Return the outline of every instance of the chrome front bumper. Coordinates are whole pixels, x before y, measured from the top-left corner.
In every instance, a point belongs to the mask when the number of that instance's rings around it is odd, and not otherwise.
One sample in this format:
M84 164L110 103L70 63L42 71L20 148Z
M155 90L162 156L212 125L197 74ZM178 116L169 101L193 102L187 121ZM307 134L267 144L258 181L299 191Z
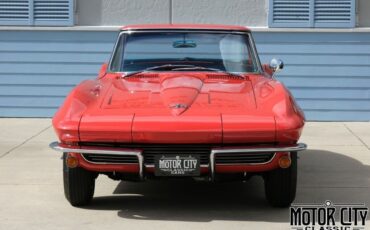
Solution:
M236 153L247 153L254 152L252 153L261 152L293 152L302 151L306 149L307 149L307 145L303 143L299 143L293 146L288 146L284 147L284 146L280 147L264 148L259 148L253 147L247 148L249 147L241 148L228 148L212 149L211 151L210 158L211 174L212 180L214 179L215 171L215 157L217 154L226 153L231 153L229 154ZM264 162L266 163L261 163L263 164L267 164L270 162ZM271 160L276 156L274 154L274 156Z
M110 148L102 147L104 148L96 147L90 147L72 146L64 145L58 142L53 142L49 144L49 147L57 151L62 152L70 152L82 154L82 153L97 154L121 155L131 156L135 156L138 158L139 166L139 175L142 180L143 178L143 164L144 164L142 152L141 150L129 149L118 149Z
M142 150L138 149L119 149L106 147L74 146L64 145L58 142L52 142L49 146L53 149L60 152L71 152L76 153L103 154L118 155L135 156L138 158L139 166L139 174L141 179L143 179L144 173L144 160ZM307 144L299 143L298 144L290 146L273 147L269 148L263 147L237 147L233 148L231 147L219 148L215 148L211 150L210 157L210 162L211 176L213 180L215 173L215 155L223 153L231 153L266 152L293 152L305 150L307 148Z

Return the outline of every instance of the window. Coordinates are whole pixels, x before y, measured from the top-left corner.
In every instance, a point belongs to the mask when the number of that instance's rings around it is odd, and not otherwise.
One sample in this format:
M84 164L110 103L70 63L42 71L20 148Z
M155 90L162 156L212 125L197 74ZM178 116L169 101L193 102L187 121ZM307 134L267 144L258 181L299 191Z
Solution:
M129 34L123 33L120 37L115 53L111 62L110 70L114 72L125 72L138 71L155 66L167 64L174 64L193 65L201 67L218 69L230 72L257 72L259 69L253 51L249 42L249 34L233 33L227 32L223 33L201 32L202 31L192 32L188 31L184 32L153 32L134 32Z
M0 25L19 25L50 26L73 26L74 0L0 0Z
M355 0L270 0L269 4L269 27L290 27L333 28L351 28L355 27Z

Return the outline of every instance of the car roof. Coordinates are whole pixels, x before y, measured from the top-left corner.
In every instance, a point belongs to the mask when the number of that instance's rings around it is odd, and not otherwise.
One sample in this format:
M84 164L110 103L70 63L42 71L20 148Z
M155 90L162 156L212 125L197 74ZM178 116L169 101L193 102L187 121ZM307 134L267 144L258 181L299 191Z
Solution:
M227 30L246 31L250 31L250 29L246 27L242 26L225 25L215 24L138 24L134 25L129 25L121 27L121 30L139 30L170 29L186 29L205 30Z

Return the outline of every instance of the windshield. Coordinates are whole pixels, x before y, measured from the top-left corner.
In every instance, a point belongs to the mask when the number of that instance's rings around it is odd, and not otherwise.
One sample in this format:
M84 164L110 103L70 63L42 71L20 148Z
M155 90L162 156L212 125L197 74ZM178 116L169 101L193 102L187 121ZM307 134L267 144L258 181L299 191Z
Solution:
M110 68L111 72L125 72L140 71L149 68L161 65L177 65L181 64L186 65L192 65L201 67L218 69L222 71L231 72L258 72L258 65L249 41L249 35L246 33L241 34L227 32L223 33L201 32L183 32L144 32L122 33L119 38L111 63Z

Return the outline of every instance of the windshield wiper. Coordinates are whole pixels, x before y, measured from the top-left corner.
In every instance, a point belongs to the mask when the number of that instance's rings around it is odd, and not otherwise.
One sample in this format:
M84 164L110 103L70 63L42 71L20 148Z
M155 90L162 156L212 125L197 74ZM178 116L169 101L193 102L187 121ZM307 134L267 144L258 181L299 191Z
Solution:
M171 70L185 68L191 68L198 67L193 65L177 64L164 64L166 65L161 65L157 66L149 67L142 70L132 72L127 74L121 77L126 78L133 76L137 74L154 70Z
M215 72L227 74L233 76L240 78L247 79L244 76L234 73L219 69L215 68L204 67L200 66L189 66L187 67L182 67L171 69L174 70L192 70L199 70Z

